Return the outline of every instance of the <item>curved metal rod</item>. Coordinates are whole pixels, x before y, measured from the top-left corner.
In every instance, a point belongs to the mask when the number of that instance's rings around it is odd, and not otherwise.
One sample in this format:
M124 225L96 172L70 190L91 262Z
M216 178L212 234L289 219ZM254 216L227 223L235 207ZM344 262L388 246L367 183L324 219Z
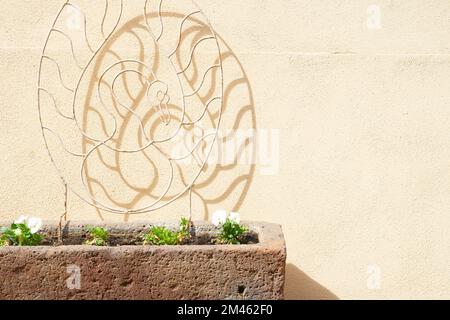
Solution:
M137 114L130 108L121 102L120 100L115 93L115 88L117 79L123 74L131 72L131 73L135 73L145 78L145 76L142 72L132 69L127 69L118 73L114 78L112 82L112 92L111 92L115 100L133 116L138 120L141 131L145 138L149 141L151 140L147 135L145 132L144 126L138 114Z
M190 184L176 196L175 196L170 200L166 202L155 207L150 207L142 208L133 212L135 214L155 211L160 209L172 203L177 200L185 194L192 186L198 178L203 170L210 155L213 149L213 147L217 139L217 133L220 126L222 116L223 104L223 100L222 100L217 123L216 132L214 136L212 141L211 146L199 171ZM204 16L214 37L218 52L221 75L220 84L221 96L223 96L223 70L220 46L218 42L217 37L214 31L211 27L209 20ZM177 76L179 80L180 88L183 94L183 110L181 122L184 122L185 112L185 103L184 99L185 95L181 79L177 72ZM157 39L151 31L148 22L147 24L148 30L150 34L154 39L156 43L158 43ZM145 5L144 10L144 14L145 20L147 15ZM172 61L169 59L174 69L176 69ZM198 7L194 1L192 2Z
M53 21L52 26L48 35L45 41L44 46L42 50L40 64L39 63L38 82L38 88L42 88L42 80L41 76L42 74L43 62L49 41L51 36L53 32L58 32L55 26L66 6L70 2L67 0L61 7L58 13ZM44 126L43 123L41 108L41 99L40 92L43 90L38 90L38 98L39 120L41 124L42 133L44 140L46 148L52 163L59 175L64 185L68 185L65 179L61 173L52 156L50 150L45 134L46 130L55 134L54 131ZM123 0L121 0L121 9L119 17L115 26L105 41L105 42L109 39L116 29L121 19L122 14L123 10ZM87 199L71 188L69 185L68 188L81 199L88 203L90 203ZM66 149L66 152L73 154L75 156L84 156L86 155L72 153ZM70 41L72 49L72 53L75 61L76 59L74 54L72 41ZM79 83L83 75L84 75L85 70L79 80ZM89 63L93 60L96 54L94 55ZM55 135L59 138L60 139L59 135ZM103 45L102 45L97 52L98 52ZM74 94L77 93L75 89ZM79 85L78 82L77 89Z
M65 146L63 141L61 137L53 130L47 127L43 126L42 129L48 131L54 135L59 141L62 148L68 153L74 156L79 157L85 157L86 155L87 154L80 153L76 153L69 150Z
M119 24L122 17L123 11L123 0L121 0L121 8L119 16L115 25L113 29L103 43L99 47L92 56L86 65L82 70L81 75L80 75L73 95L72 104L72 111L74 116L74 120L81 134L86 138L93 141L100 141L100 139L98 139L91 137L83 131L83 130L80 125L75 112L75 104L81 82L87 70L95 58L102 48L104 44L108 41L117 28ZM109 137L105 142L110 140L113 137Z
M128 210L125 212L113 208L97 200L91 195L88 193L89 198L96 204L102 206L105 210L117 213L122 213L120 214L126 213L128 214L139 213L138 211L130 210ZM171 169L171 173L168 185L162 195L151 204L147 207L151 207L160 202L166 195L168 193L173 182L174 175L173 172L173 165L170 160L169 162ZM86 163L87 160L94 151L98 148L104 144L102 142L95 147L91 149L89 153L85 156L82 163L81 178L82 183L87 190L87 186L85 180L84 170Z
M54 59L48 56L43 56L42 59L46 59L51 61L56 65L60 81L60 82L65 89L73 93L74 91L74 90L70 88L70 87L66 85L62 77L62 75L60 67L57 61Z
M53 102L54 107L57 113L64 118L69 120L73 120L73 117L67 116L62 113L59 109L57 105L56 100L53 94L50 93L47 89L43 88L39 88L38 90L41 90L47 93L51 98Z
M163 0L160 0L158 8L158 16L160 24L160 32L156 38L156 42L160 42L159 41L162 37L164 30L164 26L162 18L162 8ZM150 30L151 30L146 13L147 12L148 0L146 0L144 6L144 20L149 31Z
M180 24L179 29L179 33L176 46L171 52L168 56L169 58L173 56L177 51L179 48L181 40L182 35L182 31L184 23L192 16L201 12L198 10L188 14L185 16Z
M104 29L104 25L106 21L106 18L108 13L109 5L109 1L107 0L105 0L105 6L104 13L101 24L101 32L104 39L106 38Z
M195 150L198 149L198 148L202 142L206 140L206 138L211 137L209 136L214 136L216 137L218 133L217 132L213 132L203 135L203 136L187 154L183 156L174 158L175 157L171 157L170 160L177 161L185 160L186 159L190 156L192 156Z
M79 69L83 69L83 68L79 62L76 56L74 49L74 45L72 39L64 32L58 29L53 28L51 31L52 32L58 33L62 35L69 41L71 49L71 53L74 60L76 64Z
M67 6L71 7L76 10L83 16L84 24L84 35L85 41L88 47L92 54L94 52L88 38L87 31L87 19L85 13L78 7L71 3L67 3Z
M192 125L196 123L201 121L204 117L211 103L216 100L221 100L222 102L222 97L214 97L209 100L205 106L203 111L201 115L197 120L190 122L183 122L183 125Z
M214 65L210 67L209 67L205 72L203 76L200 84L199 85L192 93L185 95L186 99L187 97L191 97L195 95L200 91L203 86L204 82L206 81L206 77L208 73L212 70L216 68L220 68L220 65Z
M49 146L46 139L45 134L43 123L40 99L41 101L41 90L38 89L37 94L38 107L39 115L39 119L41 126L41 132L47 152L51 160L52 164L57 172L63 184L67 186L67 184L59 169L56 165L50 152ZM42 79L41 78L44 58L46 49L51 36L51 32L50 31L46 38L41 54L41 59L39 64L38 75L38 88L41 88ZM56 23L60 17L65 6L70 0L67 0L62 6L52 23L51 30L55 27Z
M158 109L160 113L160 118L162 123L167 126L170 124L171 120L171 113L169 108L168 105L170 103L171 99L167 92L159 91L158 90L157 96L160 101L159 101L158 105ZM159 97L161 93L164 97L160 98ZM163 109L163 103L165 107Z
M192 194L195 182L203 171L210 156L217 139L218 132L221 122L223 107L223 69L220 46L217 37L208 20L200 9L184 17L180 27L180 32L176 49L167 56L178 79L179 89L182 95L180 124L173 134L167 138L160 141L151 141L137 150L122 150L109 146L108 142L112 141L118 130L118 125L114 114L109 111L101 95L101 85L106 74L110 68L103 73L98 83L97 89L102 106L113 119L114 123L113 133L107 138L102 140L91 137L82 129L75 113L75 103L82 80L89 67L100 51L116 30L121 20L123 13L123 0L121 0L120 14L114 27L97 50L94 51L91 58L83 68L76 57L72 40L62 31L55 29L55 25L68 1L64 4L55 19L45 43L39 68L38 88L41 88L41 80L42 64L50 37L53 32L59 32L70 40L73 58L82 71L75 89L73 91L72 107L73 119L82 135L91 142L98 142L85 154L77 154L67 150L65 151L75 156L83 157L80 173L81 180L88 197L86 197L71 189L81 199L99 209L114 213L125 214L137 214L154 211L167 206L189 192L190 202L190 216L192 212ZM170 141L178 135L183 125L194 125L204 117L210 104L219 98L221 102L218 117L214 132L203 136L186 157L192 156L197 161L194 153L207 137L212 137L212 142L203 161L199 165L200 169L189 184L180 192L166 201L162 201L167 195L173 183L174 175L174 166L173 162L178 160L166 156L171 169L169 182L162 195L150 204L140 208L128 210L114 207L96 200L93 195L89 193L89 189L86 184L86 165L88 160L93 153L103 146L111 150L122 153L132 153L142 151L152 146L162 153L156 144ZM195 13L202 13L211 32L211 36L199 40L191 50L187 66L179 73L171 58L179 48L181 41L181 35L184 22ZM192 64L196 48L203 42L210 39L214 40L219 57L217 63L206 70L198 87L188 95L180 77ZM195 121L187 121L185 98L193 96L198 93L205 82L207 74L217 67L220 71L220 97L212 98L205 106L201 117ZM154 75L152 84L143 72L131 69L127 69L116 75L110 90L113 95L113 102L118 100L114 90L116 81L122 74L133 72L141 76L147 83L146 96L149 100L149 88L158 80L152 69L147 68L148 73ZM148 0L146 0L144 7L144 18L147 29L157 46L164 33L164 25L162 17L162 10L163 0L159 0L158 15L161 27L160 33L156 36L152 33L148 20L147 13ZM162 117L166 116L169 121L171 116L168 104L170 100L168 93L168 86L166 89L157 91L157 97L160 101L158 106ZM44 131L53 132L60 140L61 145L64 149L61 137L51 130L43 125L42 116L40 111L40 119L45 143L53 164L57 170L63 182L66 183L51 155ZM102 21L102 33L104 37L104 26L109 6L108 0L106 0L105 11ZM142 134L149 140L145 133L143 121L137 115L140 125ZM165 103L167 114L164 114L162 104ZM121 104L126 109L133 115L134 111ZM85 27L85 37L89 46L86 29L86 22ZM38 102L40 99L40 94L42 90L38 90ZM63 79L58 65L60 80ZM116 65L123 63L123 61L119 61ZM42 110L39 101L39 111ZM197 4L193 1L194 5L198 8Z
M116 66L121 64L128 63L135 63L139 64L153 74L153 70L149 69L147 65L140 61L132 59L126 59L114 63L107 67L101 75L97 83L97 91L99 98L101 104L104 110L112 117L115 124L115 128L113 132L110 137L111 139L116 134L118 129L117 125L117 121L115 118L113 113L108 110L102 96L101 91L101 84L104 83L104 78L108 72ZM143 149L133 150L126 150L118 149L111 147L107 144L105 144L110 150L118 152L130 153L142 151ZM144 149L154 143L150 142L144 148ZM111 85L110 89L112 94L113 89ZM115 99L114 95L112 99ZM115 102L118 103L118 101ZM101 141L96 141L99 142Z
M193 56L197 47L203 42L209 40L215 39L215 37L213 36L209 36L201 39L196 43L192 49L190 54L190 58L187 65L180 71L179 70L178 74L181 74L187 71L191 65L193 60Z
M161 122L165 124L166 126L170 124L172 115L171 114L170 109L168 108L168 104L169 104L171 99L168 95L168 84L164 82L157 79L147 86L146 95L148 101L150 101L149 96L150 91L153 85L157 83L162 83L165 87L165 91L162 91L158 90L157 94L157 98L160 100L158 106L160 112L160 116ZM165 107L167 114L165 115L162 106L163 102L164 103L166 107ZM163 98L159 99L159 93L163 94ZM164 115L168 117L164 120Z
M101 84L104 83L108 85L109 86L110 85L103 80L103 79L109 71L118 65L128 63L136 63L140 65L144 68L150 73L151 73L153 77L156 77L152 69L151 69L144 63L138 60L132 59L120 59L120 60L114 63L107 67L100 77L97 86L97 91L100 97L101 102L106 110L107 110L107 108L103 101L100 88ZM117 54L113 53L112 54L118 58L120 57ZM131 99L131 93L129 93L127 89L127 94L128 94ZM116 110L119 114L119 115L123 117L117 109ZM124 70L124 68L121 69Z

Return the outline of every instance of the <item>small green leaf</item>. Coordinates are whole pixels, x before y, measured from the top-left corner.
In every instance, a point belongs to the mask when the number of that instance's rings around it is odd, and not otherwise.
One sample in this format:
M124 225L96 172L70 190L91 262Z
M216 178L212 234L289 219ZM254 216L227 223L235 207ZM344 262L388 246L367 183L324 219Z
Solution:
M143 238L144 240L144 244L149 245L175 245L179 244L179 240L178 235L177 233L173 232L168 229L164 227L160 227L154 226L156 227L153 227L145 234Z
M247 228L236 222L229 219L227 219L220 227L220 232L218 238L219 243L228 244L240 244L240 239L248 230Z
M106 228L89 226L85 228L88 233L88 240L85 241L85 244L89 245L98 246L106 246L108 242L109 238L109 232L105 229Z

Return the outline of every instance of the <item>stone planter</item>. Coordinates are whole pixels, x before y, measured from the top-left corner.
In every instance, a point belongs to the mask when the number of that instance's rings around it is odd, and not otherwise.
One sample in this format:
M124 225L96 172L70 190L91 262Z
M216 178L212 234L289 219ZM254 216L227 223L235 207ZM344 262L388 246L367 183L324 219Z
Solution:
M237 245L216 245L206 244L214 232L212 226L205 224L195 224L195 233L200 244L177 246L153 246L129 245L132 238L148 229L148 225L119 224L106 226L114 236L110 247L94 247L81 245L84 234L84 225L77 225L69 222L65 227L64 232L67 237L63 245L55 246L50 242L46 246L32 247L0 247L0 299L174 299L283 299L286 253L284 237L280 226L266 223L250 223L246 224L255 235L255 244ZM43 233L49 238L55 239L58 229L55 224L46 226Z

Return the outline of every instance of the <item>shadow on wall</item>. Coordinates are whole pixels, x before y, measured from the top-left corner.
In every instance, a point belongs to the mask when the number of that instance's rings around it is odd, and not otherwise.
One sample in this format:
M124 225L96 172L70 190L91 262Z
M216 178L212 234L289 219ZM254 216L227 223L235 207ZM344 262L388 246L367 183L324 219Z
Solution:
M126 221L131 214L148 213L165 208L178 200L186 204L183 214L195 211L194 218L208 220L209 213L225 207L230 211L239 211L252 182L255 170L255 144L252 134L256 128L254 101L248 78L238 58L221 37L215 34L199 10L186 14L188 8L180 5L179 12L146 11L130 5L126 20L122 23L123 6L105 6L103 20L87 2L77 9L91 27L73 26L65 21L72 16L69 10L73 5L68 2L61 10L49 35L42 55L39 79L39 109L41 125L49 153L62 181L70 191L86 202L96 207L100 219L107 212L122 214ZM223 152L223 146L232 147L230 151ZM132 10L140 13L137 17Z
M237 212L242 204L252 182L255 169L254 162L239 164L239 154L254 154L251 150L255 147L250 137L239 143L235 157L230 163L206 164L199 179L195 183L192 193L199 216L206 220L214 207L225 207ZM113 163L108 163L103 159L108 159L109 148L98 148L96 162L101 164L109 176L114 176L116 180L131 197L128 201L121 201L115 198L113 188L102 183L101 178L97 177L88 160L84 165L88 190L91 195L100 193L114 206L122 210L132 210L140 203L158 201L170 203L174 196L169 194L159 197L156 187L162 177L155 162L147 152L140 134L138 140L142 149L140 154L155 173L147 186L139 186L126 176L127 169L123 167L122 153L116 151ZM223 75L223 110L221 120L221 128L225 130L245 130L256 128L255 112L252 92L248 78L238 58L220 36L217 36L221 50L221 59L225 70L232 70ZM103 59L108 56L115 56L119 60L126 59L114 51L114 43L120 43L120 39L131 35L137 39L136 48L140 49L140 58L144 61L145 41L140 36L139 31L145 30L145 21L141 15L127 23L116 33L98 55L84 109L85 130L91 118L101 116L101 112L93 107L93 93L103 68ZM203 75L197 64L197 60L195 56L192 62L192 75L185 79L202 105L207 105L213 99L219 85L216 81L217 68ZM120 124L116 136L110 141L114 148L121 149L126 139L126 134L130 132L130 122L145 97L146 89L144 85L137 95L129 94L132 107L120 117ZM192 17L188 19L193 25L180 34L180 48L187 41L188 51L194 52L199 39L208 34L208 28L204 23ZM142 127L150 128L149 134L152 138L155 134L155 128L160 127L162 117L157 117L151 110L142 117ZM205 116L215 126L218 120L218 114L207 108ZM182 21L184 16L176 13L164 12L163 17ZM228 134L219 138L219 144L233 143L233 134ZM96 143L83 138L83 152L88 152ZM172 114L180 113L180 106L167 102L167 106ZM181 177L179 182L184 188L189 186L189 181L183 177L183 170L177 165ZM156 54L153 63L153 72L157 74L161 55ZM125 88L130 87L125 72L121 78ZM199 91L194 89L200 84L204 87L209 86L208 90ZM124 70L130 66L130 62L118 65ZM194 125L185 127L189 131L196 129ZM153 14L147 18L158 18ZM142 73L142 65L137 70ZM187 200L187 193L182 197ZM101 218L100 210L96 210ZM190 120L190 115L184 115ZM102 123L106 120L102 118Z
M337 296L329 290L311 278L299 269L293 264L288 264L286 267L286 280L285 293L286 299L291 300L340 300Z

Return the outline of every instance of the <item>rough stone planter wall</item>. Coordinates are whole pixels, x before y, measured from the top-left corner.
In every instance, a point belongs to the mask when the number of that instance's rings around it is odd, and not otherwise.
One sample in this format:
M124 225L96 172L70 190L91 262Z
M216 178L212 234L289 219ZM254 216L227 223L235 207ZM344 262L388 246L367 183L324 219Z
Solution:
M233 246L221 245L151 246L127 245L123 246L97 247L74 245L27 247L8 247L0 248L0 299L189 299L283 299L286 253L284 237L280 226L266 223L249 223L250 230L258 234L259 243ZM125 238L129 234L148 230L148 225L107 225L111 232L123 234ZM65 233L74 234L81 234L84 226L69 224L65 227ZM211 225L196 225L196 233L210 236L213 229ZM47 235L55 236L57 228L53 225L45 228ZM71 282L77 274L79 268L80 288L73 288L77 281Z

